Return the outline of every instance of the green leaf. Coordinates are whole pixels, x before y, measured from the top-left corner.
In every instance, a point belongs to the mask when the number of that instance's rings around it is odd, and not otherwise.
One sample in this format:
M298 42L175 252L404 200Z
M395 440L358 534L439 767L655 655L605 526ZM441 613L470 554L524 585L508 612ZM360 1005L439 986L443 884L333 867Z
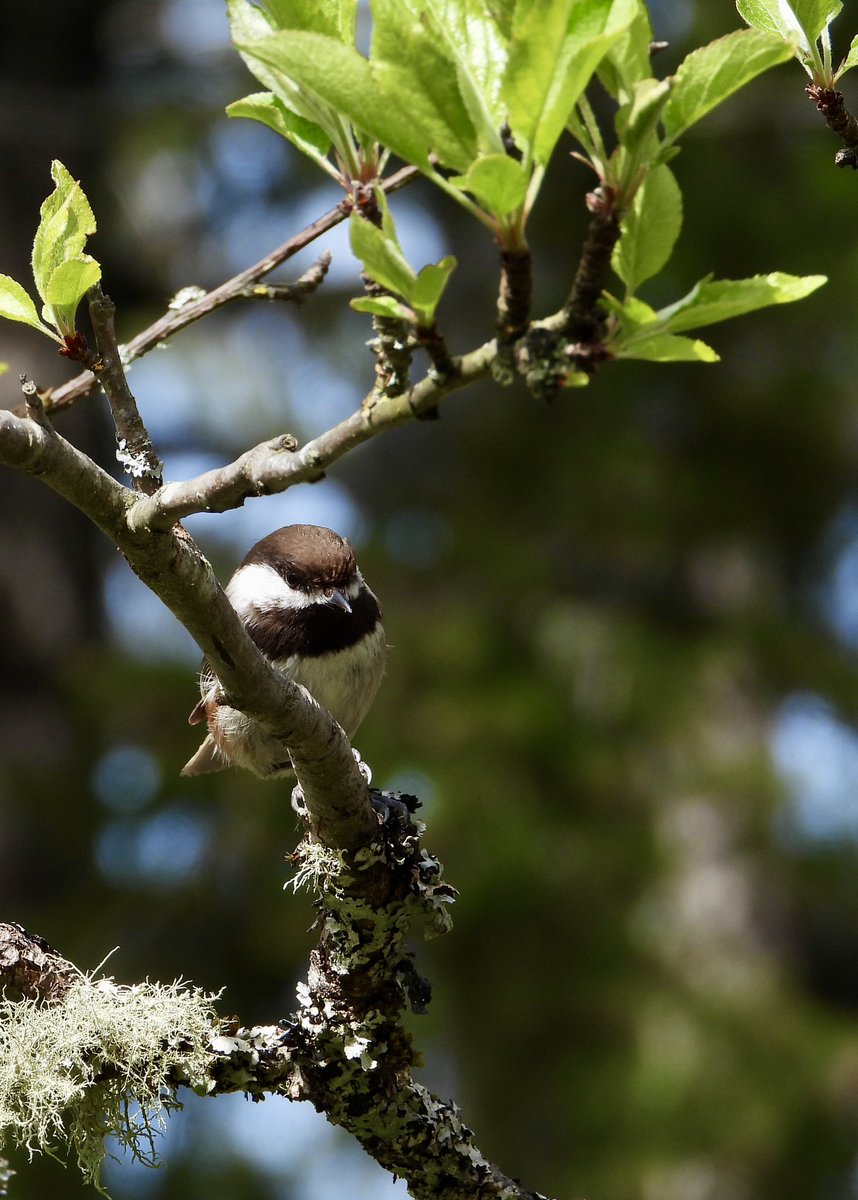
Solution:
M428 152L433 152L444 166L460 171L466 170L478 153L477 136L459 93L451 65L438 56L436 69L431 67L433 51L427 45L411 66L375 59L371 68L377 113L363 114L364 126L373 130L376 137L405 160L421 166L428 162ZM404 117L401 130L390 128L393 115ZM407 115L403 107L403 97L407 97Z
M505 154L493 154L477 159L465 175L451 177L449 182L458 188L470 192L485 209L498 217L502 217L516 209L523 203L529 183L520 163Z
M405 258L397 242L384 231L354 212L350 218L350 239L352 251L361 262L366 273L379 284L400 296L410 303L417 276Z
M807 37L812 41L816 41L822 32L841 11L843 7L842 0L792 0L792 7Z
M659 311L657 315L660 328L674 333L712 324L771 305L792 302L804 298L828 281L821 275L798 277L778 272L742 280L704 280L695 285L691 292L673 305Z
M4 362L0 362L0 375L5 374L9 368L9 364Z
M672 91L664 112L663 121L667 138L672 141L724 100L762 72L791 57L794 49L780 38L756 28L734 31L694 51L683 60L676 74Z
M641 284L659 272L669 259L682 225L682 199L681 192L673 174L667 166L661 165L650 170L623 221L621 237L612 255L612 267L625 284L630 294L635 293Z
M102 273L100 265L90 255L79 255L60 264L52 273L45 289L45 311L62 335L71 334L75 331L75 316L79 303L89 288L99 281Z
M51 174L56 186L54 192L47 197L41 208L41 220L34 240L32 262L37 289L42 299L46 301L46 288L53 273L61 263L80 254L88 236L96 231L96 222L89 203L80 186L59 161L52 162Z
M630 99L618 109L615 122L618 135L622 142L623 148L630 154L636 157L643 151L646 155L646 144L651 141L664 108L669 98L672 81L648 78L635 83L632 88Z
M639 13L636 0L525 0L517 6L507 72L504 81L503 93L509 109L509 122L517 143L538 164L546 164L575 103L586 87L602 58L619 39Z
M858 35L856 35L851 44L847 55L836 71L834 77L835 81L839 80L841 76L858 64Z
M277 33L237 45L260 79L267 68L272 88L288 107L319 124L328 132L329 117L317 117L320 112L336 113L390 148L405 160L428 170L431 140L420 126L421 113L403 108L403 93L387 94L384 85L385 81L374 74L369 62L355 50L330 37L317 33L297 31ZM303 111L293 103L292 92L298 95Z
M490 0L489 7L502 37L508 42L511 38L515 12L518 0Z
M244 62L260 82L269 89L288 111L308 124L295 126L299 138L306 138L306 143L298 146L330 173L330 165L309 151L316 139L309 135L308 126L317 126L335 147L347 168L357 170L353 135L348 123L342 119L337 109L291 75L281 64L266 62L263 57L252 52L252 48L273 36L271 21L267 14L247 0L227 0L232 40ZM277 36L289 39L320 36L341 49L356 54L354 50L343 45L339 39L298 30L293 32L283 32Z
M799 42L809 54L810 48L803 30L792 5L786 0L737 0L737 10L747 24L757 29L777 36L784 40Z
M402 298L412 311L393 308L385 297L365 297L358 303L352 301L352 307L386 316L400 316L413 321L415 315L419 324L430 325L434 319L434 313L450 275L457 264L455 258L447 256L437 264L428 264L417 275L405 258L398 241L392 219L381 197L383 224L382 229L353 212L350 219L350 239L353 252L363 264L365 273L382 286ZM363 301L372 301L374 308Z
M843 71L833 72L831 60L830 22L843 8L842 0L737 0L737 9L750 25L773 33L790 42L794 54L810 77L813 83L826 89L831 89Z
M633 85L651 75L650 54L650 44L653 39L652 25L643 0L639 1L637 14L630 25L608 52L599 65L598 76L606 90L618 101L624 102L630 99Z
M264 38L276 30L276 24L271 15L249 0L227 0L227 13L230 29L231 38L236 45Z
M457 260L452 256L446 256L437 264L429 264L423 267L418 274L416 282L411 294L410 301L423 325L430 325L434 319L435 311L451 274L457 264Z
M243 117L256 120L266 125L295 145L299 150L327 169L331 166L326 157L331 145L330 139L320 127L291 111L269 91L249 95L228 105L225 112L231 117Z
M798 47L798 57L803 61L822 67L816 44L818 38L842 8L842 0L763 0L737 0L737 8L740 14L749 25L780 37Z
M706 342L669 333L660 333L648 338L640 336L624 344L621 339L612 350L616 358L645 360L658 362L685 361L718 362L721 358Z
M611 314L615 316L621 321L624 332L624 339L628 340L630 330L638 330L647 325L658 323L658 313L649 305L637 297L627 297L623 302L607 292L603 292L602 301Z
M53 272L46 287L45 298L46 303L54 307L76 307L88 289L100 280L102 272L99 263L89 255L79 255L60 264Z
M372 0L374 24L371 58L373 63L387 63L412 73L412 84L402 95L414 96L415 84L427 97L431 95L447 114L445 120L457 127L466 119L474 137L476 150L488 153L503 151L500 130L506 114L501 98L501 83L507 59L505 42L486 0ZM451 121L450 108L459 108L455 120ZM442 93L439 72L447 81Z
M53 337L52 331L40 321L34 302L21 285L11 278L5 275L0 275L0 317L24 323L36 329Z
M283 30L298 29L322 33L337 38L345 44L354 45L357 0L263 0L263 6L270 16L273 27Z
M412 5L401 0L373 0L374 26L371 53L373 75L388 96L397 95L400 108L406 96L409 114L422 130L426 141L445 165L463 170L477 153L477 134L460 90L455 63L450 60L431 25L430 14L414 13Z
M383 295L375 297L358 297L350 300L350 305L355 311L364 312L383 317L400 319L411 321L413 313L393 296Z

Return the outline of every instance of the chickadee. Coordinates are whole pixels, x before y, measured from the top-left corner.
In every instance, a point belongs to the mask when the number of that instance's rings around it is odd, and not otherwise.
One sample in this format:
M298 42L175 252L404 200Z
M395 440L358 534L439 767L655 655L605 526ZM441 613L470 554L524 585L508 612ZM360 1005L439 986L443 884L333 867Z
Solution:
M385 669L386 645L380 605L361 575L350 544L330 529L309 525L292 525L280 529L254 544L224 589L256 645L276 668L304 687L328 710L350 738L359 727L377 691ZM208 736L180 773L185 776L204 775L236 764L264 779L291 772L291 764L282 743L241 712L224 704L220 683L204 659L200 681L201 698L188 719L191 725L207 721Z

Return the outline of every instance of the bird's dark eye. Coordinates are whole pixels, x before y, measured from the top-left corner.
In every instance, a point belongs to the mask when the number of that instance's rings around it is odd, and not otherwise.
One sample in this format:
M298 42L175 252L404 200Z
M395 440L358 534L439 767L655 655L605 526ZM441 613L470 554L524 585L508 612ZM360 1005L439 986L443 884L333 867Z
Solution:
M301 581L296 572L289 570L285 571L285 580L288 586L295 589L300 588Z

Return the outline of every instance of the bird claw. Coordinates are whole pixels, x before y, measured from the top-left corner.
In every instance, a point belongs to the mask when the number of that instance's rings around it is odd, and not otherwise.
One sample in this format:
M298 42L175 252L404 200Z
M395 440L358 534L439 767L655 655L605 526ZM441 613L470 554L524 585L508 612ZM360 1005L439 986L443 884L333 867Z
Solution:
M361 773L368 787L372 784L372 771L368 764L362 760L361 756L358 750L352 748L352 752Z
M293 810L300 819L306 820L308 815L305 799L300 785L296 785L293 789L291 795L291 806ZM369 788L372 780L372 772L368 764L363 761L358 751L353 748L352 752L362 776ZM287 764L291 770L291 762Z
M291 807L298 817L302 820L307 820L307 810L303 792L299 784L293 788L291 795Z

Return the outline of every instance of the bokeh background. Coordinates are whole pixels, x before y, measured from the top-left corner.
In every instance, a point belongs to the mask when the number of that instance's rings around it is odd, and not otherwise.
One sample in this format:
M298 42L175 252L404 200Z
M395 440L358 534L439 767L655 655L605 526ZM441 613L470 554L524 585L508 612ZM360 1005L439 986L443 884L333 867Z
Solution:
M435 991L429 1015L412 1021L430 1087L456 1097L487 1155L543 1193L594 1200L841 1200L858 1196L858 445L856 325L858 178L831 165L838 145L804 97L801 68L790 63L761 79L694 129L674 166L686 201L686 225L671 266L647 298L668 303L708 272L733 278L774 269L831 276L812 299L712 329L719 366L622 364L550 405L487 384L448 399L439 422L415 424L362 448L321 483L187 523L225 578L252 541L284 523L313 520L349 535L384 606L392 651L387 682L357 741L380 784L420 794L432 848L461 892L452 935L417 948ZM186 782L177 773L197 742L185 719L195 699L196 648L96 531L36 481L0 474L0 915L40 933L84 969L117 948L107 968L119 980L184 977L224 995L223 1008L251 1024L287 1014L312 941L310 900L283 890L296 831L285 791L230 774ZM218 284L338 202L337 189L266 128L224 117L224 105L256 87L229 45L221 0L52 0L0 7L0 269L22 280L54 156L83 181L101 225L94 245L126 339L156 316L180 286ZM307 438L351 411L372 382L366 319L347 309L358 275L341 230L325 240L335 258L325 289L303 308L233 305L134 366L130 379L171 478L187 477L284 430ZM113 1162L105 1178L114 1200L389 1199L405 1191L307 1107L234 1098L189 1103L168 1125L160 1171ZM489 336L496 283L493 246L455 207L420 183L393 202L404 243L418 265L452 251L461 263L440 318L456 351ZM537 311L549 313L564 299L586 224L584 169L559 154L533 226ZM650 4L667 74L690 48L738 26L732 4ZM16 406L19 371L47 386L68 378L68 366L32 331L3 323L0 404ZM73 1168L15 1155L17 1200L92 1196ZM57 421L61 431L110 467L113 443L103 401L95 394ZM294 279L319 246L279 274ZM845 16L836 51L856 33Z

